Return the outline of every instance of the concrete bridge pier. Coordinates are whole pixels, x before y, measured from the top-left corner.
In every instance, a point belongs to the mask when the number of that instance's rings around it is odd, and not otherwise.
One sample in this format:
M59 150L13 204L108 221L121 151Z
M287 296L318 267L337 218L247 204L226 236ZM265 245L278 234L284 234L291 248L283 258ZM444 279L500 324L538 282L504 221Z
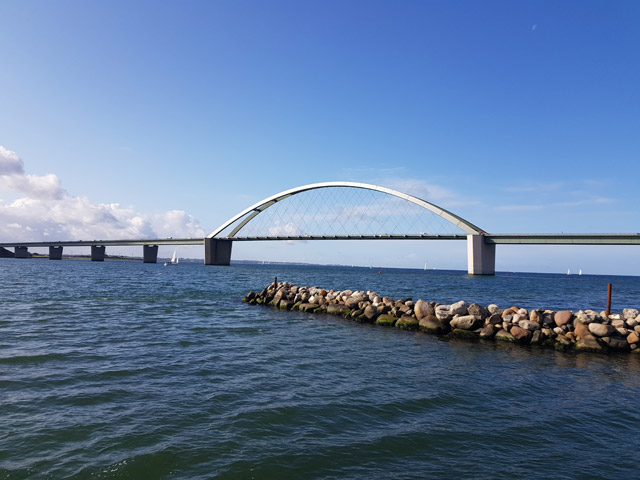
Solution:
M30 258L31 256L26 246L16 246L14 250L14 258Z
M157 263L158 249L158 245L143 245L143 263Z
M471 234L467 236L468 262L468 274L473 275L495 275L495 244L491 243L492 244L485 243L484 235L475 235Z
M92 246L91 247L91 261L100 261L100 262L104 261L105 255L105 246L100 246L94 245Z
M62 258L63 247L61 246L49 246L49 259L52 260L61 260Z
M205 238L205 259L204 264L208 265L229 266L231 257L232 245L232 240L224 239Z

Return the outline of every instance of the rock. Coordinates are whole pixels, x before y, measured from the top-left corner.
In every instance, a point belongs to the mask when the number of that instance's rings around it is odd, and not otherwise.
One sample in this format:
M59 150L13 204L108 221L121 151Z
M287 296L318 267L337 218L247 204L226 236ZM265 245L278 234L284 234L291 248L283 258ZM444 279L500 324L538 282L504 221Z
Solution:
M532 337L532 333L528 330L515 325L510 329L510 333L517 342L522 343L528 343Z
M482 320L483 320L491 315L490 314L489 310L485 307L481 305L474 303L467 308L468 315L472 315L478 317Z
M535 309L530 311L529 318L530 321L540 324L542 321L542 315L540 310L535 310Z
M378 325L385 326L394 326L398 319L399 318L390 315L384 314L382 315L381 315L377 318L375 323Z
M507 331L503 329L500 329L495 335L495 339L501 341L514 342L515 340L513 336Z
M328 304L327 307L326 312L330 314L337 315L346 315L351 313L351 311L346 305L336 304ZM315 304L314 307L318 307Z
M298 310L305 312L312 312L317 311L315 310L319 308L317 305L308 303L302 303L298 306Z
M447 326L441 321L437 319L434 315L428 315L419 321L419 329L428 333L437 334L439 335L446 333L448 330Z
M599 320L599 316L596 312L592 311L588 311L584 312L580 311L575 314L575 319L579 322L584 324L588 324L594 322L598 322Z
M640 338L636 332L631 332L626 338L627 343L631 344L635 344L640 342Z
M572 316L573 316L572 312L568 310L563 310L555 313L554 318L554 320L557 326L560 327L567 324L572 320Z
M451 305L449 310L451 315L453 316L458 315L465 315L467 314L468 304L463 300L460 301L455 303Z
M611 321L611 326L617 329L618 328L625 328L625 320L620 319L616 319Z
M493 325L497 325L502 323L502 317L500 313L494 312L496 313L491 314L489 318L488 317L488 322Z
M457 316L453 318L450 322L451 328L458 329L470 330L476 328L480 324L482 320L480 318L473 315L466 315L462 316Z
M581 323L577 323L574 329L575 334L578 339L583 337L586 335L591 335L590 331L587 325L588 324Z
M626 339L617 337L602 337L601 340L605 342L611 350L618 351L627 351L630 349Z
M536 330L532 332L532 337L530 341L531 344L537 344L541 343L543 337L541 332L540 330Z
M518 326L522 328L531 331L539 330L540 326L537 322L535 322L528 320L521 320L518 322Z
M365 308L363 313L366 318L370 321L374 321L378 314L375 308L370 305Z
M491 315L496 314L502 315L502 310L495 304L490 304L487 308Z
M417 318L408 315L404 315L398 319L395 325L398 328L409 330L416 330L419 326L419 322Z
M564 335L559 335L556 337L556 341L553 347L557 350L567 350L571 348L572 344L572 343L571 339L570 339Z
M596 338L596 337L591 334L587 333L576 341L575 347L577 351L582 351L598 353L604 353L607 349L601 345Z
M434 315L435 311L433 307L428 303L422 300L418 300L414 306L414 312L419 321L429 315Z
M440 305L435 308L435 315L438 319L442 321L446 321L450 320L453 316L452 312L451 314L450 306L444 305Z
M554 333L558 335L562 335L564 334L564 330L560 327L555 327L553 330Z
M281 300L279 304L279 308L283 310L290 310L293 305L293 304L291 301L287 300Z
M635 319L640 313L638 309L629 308L625 308L622 312L622 316L626 319L630 319L631 318Z
M489 325L484 326L480 332L478 336L482 339L492 339L495 335L497 331L496 327L492 324L487 324Z
M528 314L521 313L518 313L514 314L511 321L512 323L517 325L521 321L527 320L528 322Z
M502 317L504 320L506 316L510 315L511 317L517 312L517 308L515 307L510 307L502 312Z
M477 338L475 333L471 331L463 329L453 329L449 335L449 337L454 338L459 338L471 340L475 340Z
M596 323L590 323L588 326L590 332L594 335L598 337L603 337L612 335L616 331L611 325Z
M350 296L345 302L345 305L350 309L357 308L359 303L359 302L363 300L359 297L354 296Z
M626 322L625 322L628 328L633 328L638 325L638 321L636 317L635 319L626 319Z

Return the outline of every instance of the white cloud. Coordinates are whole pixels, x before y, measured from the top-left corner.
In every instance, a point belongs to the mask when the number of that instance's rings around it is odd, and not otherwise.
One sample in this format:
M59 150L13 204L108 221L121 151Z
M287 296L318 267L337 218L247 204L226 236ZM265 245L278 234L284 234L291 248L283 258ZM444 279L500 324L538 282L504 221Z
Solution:
M70 196L62 187L60 179L54 174L39 176L25 174L23 163L15 153L0 146L0 190L16 192L23 196L11 202L0 201L0 238L7 241L76 240L109 239L184 237L202 237L206 234L195 218L183 211L175 210L161 213L147 214L138 212L132 207L123 207L117 203L105 204L94 204L85 196Z
M0 145L0 175L24 175L24 168L23 163L17 155L16 153L7 149Z

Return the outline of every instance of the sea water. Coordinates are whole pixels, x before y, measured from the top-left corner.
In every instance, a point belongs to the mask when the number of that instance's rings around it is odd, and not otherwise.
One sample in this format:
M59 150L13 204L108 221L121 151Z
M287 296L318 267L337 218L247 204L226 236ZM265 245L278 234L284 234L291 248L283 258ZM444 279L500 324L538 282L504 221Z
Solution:
M509 307L604 310L608 283L613 283L613 310L640 306L640 278L622 277L502 273L494 277L471 277L462 272L270 265L205 266L186 262L177 266L121 261L94 262L73 260L0 259L0 478L222 479L521 478L638 478L640 355L571 354L536 348L441 339L421 333L359 324L334 317L245 305L240 300L249 290L261 290L274 279L327 288L374 290L385 296L450 302L461 300Z

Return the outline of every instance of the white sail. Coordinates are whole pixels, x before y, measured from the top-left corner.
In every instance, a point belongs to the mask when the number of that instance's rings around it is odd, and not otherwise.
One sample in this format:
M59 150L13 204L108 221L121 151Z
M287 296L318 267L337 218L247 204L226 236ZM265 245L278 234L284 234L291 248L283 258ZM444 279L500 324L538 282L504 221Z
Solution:
M578 275L582 275L582 271L580 268Z
M178 263L177 249L175 249L172 256L171 261L171 263Z
M425 262L424 269L424 271L427 271L427 262Z
M571 275L571 271L572 270L568 269L567 275Z

